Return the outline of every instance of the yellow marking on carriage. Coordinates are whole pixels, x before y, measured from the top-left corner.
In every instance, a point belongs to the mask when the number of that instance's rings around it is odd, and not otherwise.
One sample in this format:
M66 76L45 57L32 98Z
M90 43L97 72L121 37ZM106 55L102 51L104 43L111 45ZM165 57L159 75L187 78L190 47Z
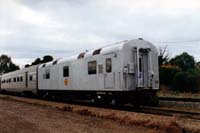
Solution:
M69 83L68 79L65 79L64 81L64 85L66 85L66 87Z

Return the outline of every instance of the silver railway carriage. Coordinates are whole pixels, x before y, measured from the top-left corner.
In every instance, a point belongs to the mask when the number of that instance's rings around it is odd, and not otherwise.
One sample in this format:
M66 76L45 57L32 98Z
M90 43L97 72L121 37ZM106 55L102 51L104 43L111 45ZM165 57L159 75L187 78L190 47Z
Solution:
M30 92L35 93L37 92L36 87L37 89L37 66L32 66L28 68L26 68L12 72L5 74L2 75L1 80L1 90L7 91L10 92Z
M93 50L88 52L84 52L74 56L61 59L28 68L25 68L21 70L3 75L1 80L2 82L1 89L7 91L15 91L19 92L30 91L36 94L41 95L46 95L63 96L66 98L72 98L76 99L83 98L88 98L94 100L101 100L129 102L134 102L138 100L144 99L146 95L154 96L159 87L158 59L158 55L155 46L148 42L144 40L140 39L125 41L118 43L105 47ZM30 80L30 75L32 76L32 80Z

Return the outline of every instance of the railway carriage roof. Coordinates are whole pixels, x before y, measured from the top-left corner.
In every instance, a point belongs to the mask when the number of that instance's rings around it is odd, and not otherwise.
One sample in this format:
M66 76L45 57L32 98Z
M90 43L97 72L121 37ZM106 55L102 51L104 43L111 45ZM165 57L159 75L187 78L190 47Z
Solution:
M147 47L154 51L155 52L157 52L156 47L147 41L145 41L141 39L134 39L136 40L124 41L120 42L112 44L112 45L107 46L97 49L86 52L80 56L80 54L64 58L57 60L57 63L55 64L61 64L65 62L73 61L74 60L78 60L78 57L85 58L97 55L98 54L102 55L111 53L116 52L121 50L126 46L133 47L147 48ZM17 74L21 73L22 72L35 70L35 72L38 65L34 65L36 66L33 66L12 72L5 74L2 75L2 78L11 76ZM54 61L46 63L45 62L45 67L49 67L53 65L53 62L55 62L55 59ZM39 67L39 68L43 67L44 64L40 64ZM95 50L95 55L94 53Z
M14 76L18 75L18 76L22 75L26 72L29 72L32 71L30 72L35 71L36 72L37 65L33 65L35 66L31 66L27 68L22 68L22 69L7 73L6 73L2 75L2 79Z
M57 64L61 64L66 62L70 62L71 61L76 60L83 58L87 58L92 56L96 56L94 54L95 51L100 50L98 54L102 55L111 53L119 51L126 45L133 45L137 47L144 47L142 46L148 47L146 46L151 47L155 47L152 44L144 40L140 39L135 39L133 40L127 41L129 40L127 40L120 42L115 43L107 46L92 50L86 52L82 52L82 53L72 56L66 57L58 60L57 63ZM52 66L55 60L51 62L46 63L46 66L44 67ZM41 68L42 66L43 65L38 66ZM81 54L82 57L80 58L80 54Z

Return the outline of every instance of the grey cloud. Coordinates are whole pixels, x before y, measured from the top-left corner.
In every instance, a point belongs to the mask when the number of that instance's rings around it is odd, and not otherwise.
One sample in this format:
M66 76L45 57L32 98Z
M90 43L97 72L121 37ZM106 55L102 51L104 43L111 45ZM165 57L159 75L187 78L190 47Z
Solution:
M195 56L197 60L200 60L200 56L196 47L196 43L191 43L187 45L182 43L169 44L163 43L157 43L160 42L171 41L200 40L199 36L200 32L199 21L200 23L200 8L198 8L193 4L185 6L181 9L179 4L170 6L170 4L166 2L163 3L159 1L154 0L150 3L144 4L144 2L133 2L128 0L123 3L109 1L95 1L89 0L85 1L79 0L61 0L57 1L53 0L42 0L38 1L32 0L20 0L14 1L8 0L8 6L2 12L0 8L0 29L5 29L1 31L10 31L6 34L0 32L0 41L1 53L5 52L10 54L13 58L36 58L46 54L51 54L57 57L63 57L89 49L103 46L110 43L122 40L137 38L141 37L154 43L158 46L169 45L169 50L172 54L172 56L183 51L187 51Z

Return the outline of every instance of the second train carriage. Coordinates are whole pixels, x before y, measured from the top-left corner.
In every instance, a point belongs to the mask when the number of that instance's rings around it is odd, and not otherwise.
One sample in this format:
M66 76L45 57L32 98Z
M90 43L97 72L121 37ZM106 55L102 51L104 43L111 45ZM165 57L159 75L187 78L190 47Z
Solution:
M37 66L32 66L28 68L26 68L12 72L5 74L2 75L1 80L1 89L2 91L13 92L22 92L26 93L26 92L30 93L31 92L36 94L37 92Z
M3 75L1 80L2 82L2 89L8 91L24 92L29 91L39 95L54 95L58 96L62 95L67 98L72 97L76 99L81 98L86 98L98 100L117 100L125 102L135 101L139 98L140 100L145 98L144 95L155 95L155 94L159 87L158 62L158 55L155 46L148 42L144 40L140 39L125 41L98 49L87 52L81 53L78 55L57 60L36 66L31 67L20 70ZM30 80L30 75L32 76L32 80Z

